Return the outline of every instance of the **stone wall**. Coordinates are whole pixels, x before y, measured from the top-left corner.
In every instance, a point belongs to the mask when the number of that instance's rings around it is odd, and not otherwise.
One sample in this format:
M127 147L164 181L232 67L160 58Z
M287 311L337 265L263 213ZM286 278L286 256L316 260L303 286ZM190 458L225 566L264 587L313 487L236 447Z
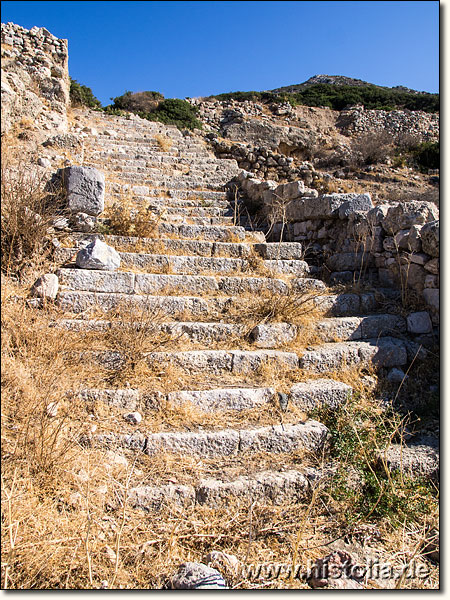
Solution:
M67 113L70 85L68 70L68 51L67 40L58 39L44 28L34 27L28 30L12 23L1 24L1 30L2 83L1 94L2 115L1 132L6 133L17 123L24 119L31 120L35 132L64 133L68 129Z
M435 113L428 113L420 111L398 110L390 111L367 109L359 105L340 112L336 124L345 135L376 133L381 132L390 134L394 136L401 134L407 134L418 138L422 141L439 141L439 114Z
M322 278L330 283L352 283L369 279L378 286L400 288L405 297L411 289L429 311L434 324L439 323L439 210L433 203L416 201L374 206L369 194L336 194L318 195L316 190L306 188L302 180L283 184L256 179L251 173L242 171L236 180L244 195L266 220L269 238L273 241L283 240L303 243L306 259L321 272Z

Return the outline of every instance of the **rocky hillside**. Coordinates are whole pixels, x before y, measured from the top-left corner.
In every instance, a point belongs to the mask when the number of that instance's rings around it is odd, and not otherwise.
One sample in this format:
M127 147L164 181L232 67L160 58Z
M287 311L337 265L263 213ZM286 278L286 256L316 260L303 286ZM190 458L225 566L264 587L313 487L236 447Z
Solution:
M328 84L338 86L365 87L371 86L383 89L388 89L399 90L414 94L423 93L403 86L395 86L390 88L386 86L379 86L362 80L340 75L329 75L322 74L318 75L314 75L304 82L300 84L297 84L281 87L269 91L276 93L291 93L299 91L313 85L320 84Z
M419 198L436 190L439 174L421 165L420 150L437 139L435 115L363 111L341 113L327 109L245 101L192 99L203 128L190 130L129 113L68 107L66 131L25 122L19 109L8 112L9 126L2 138L2 455L2 585L6 589L434 589L439 586L439 212L436 203ZM9 23L10 52L35 35ZM23 71L24 84L16 86L13 106L26 106L29 75ZM415 140L398 155L393 141L413 130ZM23 69L7 56L2 66L19 81ZM368 158L366 131L377 149L387 133L381 154ZM49 36L39 29L36 36L45 53ZM52 103L41 101L46 120L56 110Z

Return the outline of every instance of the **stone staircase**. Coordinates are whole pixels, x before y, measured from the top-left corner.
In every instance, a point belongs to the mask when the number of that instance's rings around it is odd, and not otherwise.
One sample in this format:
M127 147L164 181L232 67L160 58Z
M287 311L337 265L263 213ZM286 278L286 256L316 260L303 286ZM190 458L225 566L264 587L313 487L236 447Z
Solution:
M145 121L100 115L97 135L90 135L83 165L96 167L105 173L107 202L120 201L125 194L138 206L146 202L160 220L152 238L108 234L70 233L66 246L58 249L59 307L67 314L53 326L88 334L126 329L140 331L143 323L132 314L145 315L156 344L164 336L164 346L141 353L146 368L163 374L172 370L176 375L169 389L150 392L128 387L89 388L73 392L89 406L104 405L114 414L108 424L82 438L84 445L155 461L157 457L174 456L170 469L151 467L133 480L128 499L135 508L154 509L168 502L180 505L206 504L214 506L233 498L250 503L256 500L276 504L303 499L328 474L322 458L330 434L324 425L307 416L312 410L325 405L334 408L347 401L353 389L332 375L342 370L367 365L382 369L407 366L417 350L406 334L406 321L400 316L381 313L374 293L332 294L303 259L299 243L266 243L263 232L248 230L236 223L236 210L224 186L238 171L235 161L217 160L203 143L173 128ZM263 320L251 326L239 314L247 306L265 297L276 305L290 298L304 298L317 316L314 325L314 343L301 347L305 323ZM73 263L77 252L97 236L120 252L121 268L114 272L79 269ZM96 362L108 373L120 373L127 360L120 347L113 350L85 349L79 360ZM163 410L174 411L181 407L187 416L183 427L151 430L152 413ZM208 427L189 420L189 410L205 415ZM163 152L155 135L171 139L171 148ZM134 421L125 411L140 411ZM122 316L111 319L111 310Z

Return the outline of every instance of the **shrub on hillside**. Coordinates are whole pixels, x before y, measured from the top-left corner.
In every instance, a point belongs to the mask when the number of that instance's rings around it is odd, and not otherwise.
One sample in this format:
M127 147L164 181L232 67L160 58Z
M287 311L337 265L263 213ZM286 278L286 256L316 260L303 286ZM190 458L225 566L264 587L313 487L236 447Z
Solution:
M359 86L324 84L313 84L298 92L276 94L272 92L236 92L216 95L210 97L218 100L255 101L265 101L278 102L287 101L294 105L303 105L317 107L327 107L340 111L352 105L361 104L368 109L388 110L405 109L413 111L439 112L439 94L421 93L412 93L404 90L384 88L373 85Z
M159 102L163 100L164 96L160 93L155 91L147 91L134 93L130 91L126 91L123 95L112 99L114 103L112 106L113 109L118 109L128 111L135 113L146 112L150 112L156 108Z
M101 103L94 95L91 89L85 85L81 85L74 79L70 78L70 98L72 106L86 106L92 108L101 108Z
M440 146L439 142L423 142L417 146L417 147L414 151L414 156L419 166L425 169L438 169L440 166Z
M148 114L146 118L166 124L171 124L175 125L180 129L202 129L202 123L196 117L198 112L198 108L192 105L187 101L179 99L167 99L158 104L155 110Z

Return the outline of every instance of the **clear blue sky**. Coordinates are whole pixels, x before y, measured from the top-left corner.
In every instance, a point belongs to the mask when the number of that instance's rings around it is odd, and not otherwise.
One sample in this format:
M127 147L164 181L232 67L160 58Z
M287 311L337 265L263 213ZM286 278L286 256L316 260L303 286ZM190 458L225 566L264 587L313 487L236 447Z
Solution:
M69 70L71 77L90 87L103 104L126 91L156 90L168 97L193 97L240 90L265 90L301 82L316 74L345 75L388 86L402 85L419 90L437 92L439 84L439 2L435 1L204 1L200 2L164 1L2 1L2 22L12 21L28 29L35 25L45 27L57 37L69 39Z

